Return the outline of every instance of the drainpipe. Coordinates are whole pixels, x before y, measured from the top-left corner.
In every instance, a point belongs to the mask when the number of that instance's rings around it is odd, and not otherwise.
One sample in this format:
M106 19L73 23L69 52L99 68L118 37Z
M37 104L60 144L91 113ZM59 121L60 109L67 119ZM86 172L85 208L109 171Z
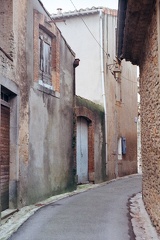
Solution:
M1 180L0 180L0 225L1 225ZM1 102L0 102L0 135L1 135ZM0 173L1 173L1 163L2 161L1 161L2 159L1 159L1 153L0 153ZM0 93L1 93L1 85L0 85ZM0 141L1 141L1 138ZM1 101L1 100L0 101Z
M108 143L107 138L108 140L107 134L108 130L107 132L107 104L106 99L105 86L104 65L104 58L103 41L103 15L102 10L99 10L100 24L100 41L101 49L100 47L101 51L100 53L101 59L101 77L102 91L102 95L104 108L105 120L105 145L106 161L106 177L108 174Z

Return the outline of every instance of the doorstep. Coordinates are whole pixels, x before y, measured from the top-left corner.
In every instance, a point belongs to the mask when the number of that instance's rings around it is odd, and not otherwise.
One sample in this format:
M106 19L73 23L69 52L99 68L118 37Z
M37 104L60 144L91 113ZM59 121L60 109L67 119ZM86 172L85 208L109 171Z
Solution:
M3 220L7 218L11 215L15 213L16 212L18 212L18 209L7 209L1 212L1 220Z

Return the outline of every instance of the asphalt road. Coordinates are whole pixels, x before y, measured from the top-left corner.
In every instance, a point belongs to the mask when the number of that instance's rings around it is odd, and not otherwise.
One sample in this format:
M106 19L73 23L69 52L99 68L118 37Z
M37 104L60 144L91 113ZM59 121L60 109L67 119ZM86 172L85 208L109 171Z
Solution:
M130 221L128 215L128 201L131 196L141 191L141 176L136 175L128 178L123 178L112 182L102 187L99 187L58 201L42 208L26 221L9 239L12 240L133 240L132 230L130 226Z

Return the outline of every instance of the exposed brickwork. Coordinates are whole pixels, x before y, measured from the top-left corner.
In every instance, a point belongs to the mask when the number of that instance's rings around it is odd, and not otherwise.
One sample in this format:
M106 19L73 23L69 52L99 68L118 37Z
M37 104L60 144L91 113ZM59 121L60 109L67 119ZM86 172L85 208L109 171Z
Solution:
M13 64L13 60L12 62L11 58L8 58L4 51L0 50L0 74L1 74L6 77L10 79L13 79L13 71L14 69Z
M140 85L141 103L141 107L142 147L142 161L143 183L143 199L147 210L155 227L156 227L160 234L160 161L160 132L159 128L160 122L160 100L159 102L160 86L159 72L158 61L158 46L157 23L157 15L155 10L154 10L150 25L148 30L147 37L145 42L144 49L141 56L140 69Z
M60 43L60 33L53 23L50 23L50 19L47 19L44 15L40 13L36 10L34 10L34 81L38 81L39 79L39 58L40 54L39 45L39 29L40 27L44 29L52 38L52 57L51 70L51 74L52 82L54 90L60 92Z
M88 133L89 147L88 151L89 157L89 162L88 166L89 170L89 177L90 181L94 181L94 129L92 123L90 123L89 126ZM93 120L92 121L93 123Z
M0 37L1 35L0 42L0 47L4 49L10 56L13 56L13 47L12 49L13 43L13 0L1 0L1 4L0 19L1 26L0 27Z

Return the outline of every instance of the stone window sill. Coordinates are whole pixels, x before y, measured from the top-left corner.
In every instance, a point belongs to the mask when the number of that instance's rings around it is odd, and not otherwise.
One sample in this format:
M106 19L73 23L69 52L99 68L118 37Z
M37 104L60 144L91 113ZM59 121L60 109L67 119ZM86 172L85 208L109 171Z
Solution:
M47 84L43 84L43 85L39 83L35 85L37 86L36 87L38 91L42 92L57 98L60 98L60 93L56 91L53 90L53 87Z

